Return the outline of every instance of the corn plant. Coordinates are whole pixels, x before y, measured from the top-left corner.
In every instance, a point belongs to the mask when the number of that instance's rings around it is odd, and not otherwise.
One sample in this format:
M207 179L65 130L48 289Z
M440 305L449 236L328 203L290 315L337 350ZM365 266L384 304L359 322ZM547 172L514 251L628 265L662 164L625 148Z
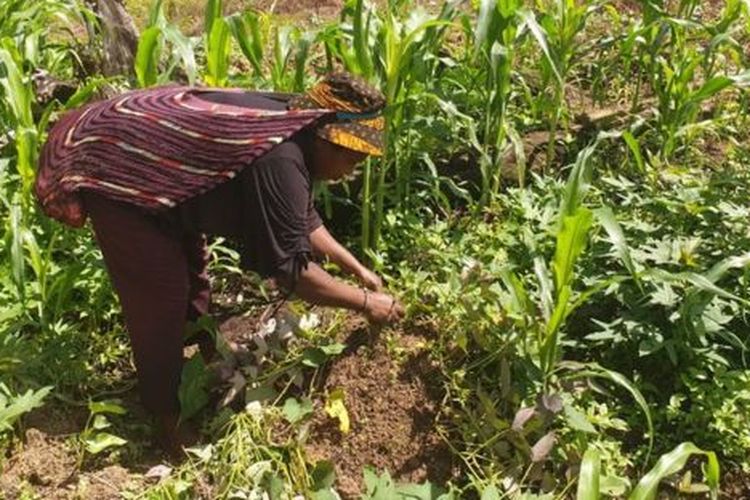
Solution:
M732 36L741 15L742 6L739 0L729 0L721 18L714 26L706 26L690 18L698 2L682 2L674 17L664 10L660 2L647 2L645 8L644 25L635 25L623 43L623 53L626 58L626 69L637 64L636 86L632 109L637 110L639 106L641 82L643 75L656 97L656 128L662 143L660 150L661 157L666 160L673 156L680 146L688 141L703 110L703 105L720 92L731 87L745 87L750 84L750 73L746 71L733 74L722 72L717 63L717 56L723 51L738 53L739 44ZM691 38L707 37L706 48L700 48L691 43Z
M313 45L317 39L313 31L305 31L296 26L276 24L270 15L252 11L240 12L226 18L233 37L236 41L242 53L252 67L256 79L260 81L262 86L269 86L275 90L299 92L304 91L308 83L307 78L308 63Z
M17 49L13 41L7 37L0 41L0 63L4 69L3 74L0 78L4 97L1 108L3 115L9 118L9 125L14 129L16 156L16 168L21 180L21 194L20 201L24 207L28 207L30 200L31 190L34 179L38 152L38 130L32 114L32 106L34 98L29 75L24 72L22 55Z
M582 51L579 35L583 32L587 19L596 8L598 2L578 2L574 0L556 0L542 2L546 8L544 13L540 18L538 27L531 23L530 28L533 32L539 29L543 32L546 44L541 45L545 57L541 59L543 80L544 84L553 86L553 98L544 105L544 111L548 118L550 134L547 151L547 168L553 163L558 129L562 120L563 129L567 131L567 120L565 116L565 96L566 86L574 67L575 61L579 59Z
M386 151L376 170L369 162L364 169L362 200L362 245L365 249L378 247L383 222L387 185L390 180L395 183L395 205L405 206L409 198L412 174L409 162L402 162L398 139L403 133L410 116L406 106L410 95L418 89L422 89L433 79L436 57L446 32L456 15L456 4L452 1L445 2L437 16L431 16L424 11L416 10L406 20L398 16L408 5L402 0L390 0L383 13L376 12L365 0L349 0L345 7L345 18L339 30L326 32L325 47L332 58L340 60L347 69L381 85L387 100L385 135Z
M706 464L704 468L705 485L692 483L692 474L687 472L678 486L678 490L685 493L691 493L708 492L712 500L718 499L720 476L720 468L718 460L714 452L702 450L689 441L681 444L671 451L662 455L652 469L642 477L636 486L628 496L628 500L652 500L656 498L661 481L667 477L677 473L685 467L688 459L695 455L706 457ZM597 500L601 497L600 486L602 476L601 469L601 457L599 451L592 447L586 451L583 459L579 476L576 500Z
M134 63L137 82L139 87L146 87L165 83L172 78L178 67L182 69L188 81L191 85L195 83L197 76L197 69L195 57L195 49L196 41L187 37L174 25L169 23L163 13L163 0L155 0L151 7L148 24L140 36ZM162 66L162 59L166 52L168 59L166 66Z

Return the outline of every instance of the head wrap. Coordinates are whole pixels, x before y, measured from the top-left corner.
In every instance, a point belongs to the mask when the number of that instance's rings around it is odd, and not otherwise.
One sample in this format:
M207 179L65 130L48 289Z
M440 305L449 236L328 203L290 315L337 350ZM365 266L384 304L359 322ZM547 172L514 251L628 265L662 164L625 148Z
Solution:
M351 150L374 156L382 156L384 147L383 131L384 127L384 119L381 115L386 103L384 94L360 78L345 72L336 72L328 75L306 93L292 98L288 105L289 109L325 109L336 111L335 119L317 127L316 132L318 136L333 143Z

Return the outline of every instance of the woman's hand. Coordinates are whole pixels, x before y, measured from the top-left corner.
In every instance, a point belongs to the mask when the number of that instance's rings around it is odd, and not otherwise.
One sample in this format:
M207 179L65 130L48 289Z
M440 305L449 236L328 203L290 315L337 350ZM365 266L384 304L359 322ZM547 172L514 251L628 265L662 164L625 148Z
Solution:
M372 271L361 265L355 274L357 279L363 286L372 291L380 292L383 287L383 283L381 278L376 274Z
M364 313L367 318L371 323L380 325L394 323L402 319L404 315L405 311L402 305L393 297L387 294L376 292L370 292L364 291L365 296Z

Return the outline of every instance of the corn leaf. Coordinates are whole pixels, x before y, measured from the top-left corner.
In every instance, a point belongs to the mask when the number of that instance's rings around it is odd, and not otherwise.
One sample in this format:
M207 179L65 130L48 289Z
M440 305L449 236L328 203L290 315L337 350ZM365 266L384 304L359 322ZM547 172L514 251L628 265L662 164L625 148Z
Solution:
M204 21L204 33L208 35L212 34L215 23L217 19L221 18L222 14L222 0L207 0Z
M156 83L158 76L158 64L160 57L160 49L159 40L162 34L161 28L157 26L153 26L148 28L142 33L138 44L135 61L135 71L139 86L143 88L151 86Z
M207 60L207 70L205 78L207 85L218 87L225 87L228 78L229 60L229 53L231 40L229 26L225 19L220 18L213 21L213 27L208 40L207 52L206 56Z
M640 287L640 282L635 265L632 259L630 249L627 243L624 233L611 208L607 206L604 206L594 211L594 213L600 223L607 233L614 248L618 256L636 282Z
M685 442L676 447L674 450L661 456L654 467L643 477L628 498L631 500L653 500L657 495L660 482L666 477L676 473L683 469L688 459L693 455L707 455L709 462L709 466L707 472L707 479L711 486L712 495L716 494L716 489L718 488L719 478L718 462L713 452L706 452L689 442Z
M558 292L571 283L575 264L585 248L593 218L593 213L587 207L579 207L573 215L563 217L562 227L558 232L556 250L552 265L554 272L556 289Z
M647 461L653 447L654 429L652 416L647 401L637 387L627 378L623 375L615 371L603 367L595 363L590 363L584 364L573 362L564 362L562 367L571 368L575 372L569 377L573 378L592 377L601 378L612 382L620 386L630 393L643 412L646 418L649 435L649 444L646 457Z
M581 464L576 499L579 500L598 500L600 497L600 482L601 460L599 451L593 447L589 447L585 453Z

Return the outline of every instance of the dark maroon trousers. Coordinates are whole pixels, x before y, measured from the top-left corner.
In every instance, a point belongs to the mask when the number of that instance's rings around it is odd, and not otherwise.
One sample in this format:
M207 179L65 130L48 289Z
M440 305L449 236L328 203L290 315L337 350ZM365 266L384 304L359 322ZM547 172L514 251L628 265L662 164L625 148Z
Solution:
M86 191L83 195L86 209L92 221L96 239L101 249L107 269L120 300L127 330L130 336L137 372L142 403L150 412L159 415L179 413L178 389L180 381L187 321L194 321L208 312L210 297L210 285L206 271L208 254L204 235L177 236L164 229L155 218L130 206Z

